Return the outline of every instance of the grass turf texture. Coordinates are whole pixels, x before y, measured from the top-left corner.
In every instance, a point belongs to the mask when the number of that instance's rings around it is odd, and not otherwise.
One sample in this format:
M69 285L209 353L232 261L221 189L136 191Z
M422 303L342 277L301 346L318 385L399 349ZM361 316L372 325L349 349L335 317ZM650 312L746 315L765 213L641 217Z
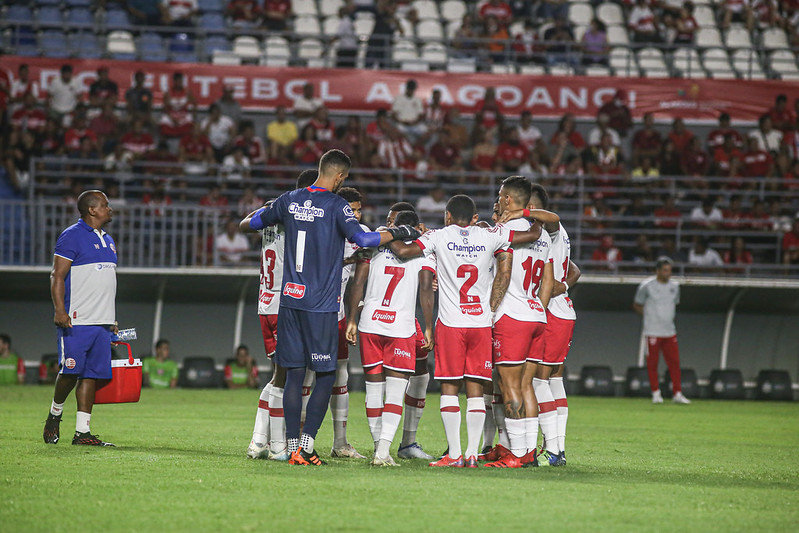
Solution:
M144 391L139 404L97 406L92 420L92 430L118 448L73 447L74 396L66 404L60 444L44 445L41 434L51 396L51 387L0 387L0 502L0 531L73 531L78 523L95 531L167 531L180 530L427 531L552 530L579 531L792 531L799 520L799 404L697 401L692 406L651 405L648 400L571 398L567 445L569 465L564 468L509 469L431 469L422 461L400 461L403 467L391 469L369 467L366 461L329 459L332 432L329 414L317 439L317 451L330 462L326 468L294 467L281 463L245 459L258 399L258 391ZM446 447L435 396L430 396L418 437L429 453L438 454ZM351 394L350 441L366 455L372 448L360 392Z

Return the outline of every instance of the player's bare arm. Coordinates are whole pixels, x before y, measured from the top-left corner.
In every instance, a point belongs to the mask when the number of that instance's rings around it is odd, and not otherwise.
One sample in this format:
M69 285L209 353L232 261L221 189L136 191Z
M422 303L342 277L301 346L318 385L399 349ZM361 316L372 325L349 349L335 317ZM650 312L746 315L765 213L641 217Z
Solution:
M549 262L545 264L538 296L545 310L548 307L555 281L554 276L554 270L553 263Z
M363 299L365 287L367 282L370 268L370 264L365 262L361 262L356 265L354 276L347 293L347 297L345 301L347 321L346 336L347 340L350 344L355 345L357 340L357 326L360 312L359 308L359 304Z
M435 277L434 273L427 270L421 270L419 274L419 298L424 318L425 324L424 335L425 341L421 348L429 352L433 347L433 314L435 298L434 293L434 283Z
M542 231L542 225L550 222L559 223L559 216L555 213L544 210L540 210L536 209L532 210L525 209L512 211L509 213L518 213L519 216L510 216L507 210L503 215L503 219L509 215L508 221L517 218L525 218L532 222L538 221L542 224L533 224L527 232L514 231L511 241L511 245L520 245L532 243L539 239Z
M643 305L637 303L633 303L632 306L635 311L640 315L643 315L643 311L644 309Z
M403 259L409 259L423 256L423 249L415 242L407 243L400 241L393 241L389 246L392 252L396 256Z
M559 216L555 213L541 209L516 209L514 210L506 210L502 215L499 221L501 223L520 218L525 218L531 222L538 221L546 227L549 225L554 225L557 231L560 220Z
M490 307L492 312L496 312L506 293L509 285L512 271L512 261L513 255L509 252L500 252L496 258L496 272L492 288L490 299Z
M553 298L565 293L569 288L574 286L578 281L581 275L581 270L576 264L569 260L566 280L566 284L563 283L557 280L554 281L552 294L551 297Z
M54 256L53 267L51 273L51 298L53 302L55 311L54 316L54 324L58 327L66 328L72 326L71 319L65 308L65 279L71 267L72 262L65 258L58 256Z

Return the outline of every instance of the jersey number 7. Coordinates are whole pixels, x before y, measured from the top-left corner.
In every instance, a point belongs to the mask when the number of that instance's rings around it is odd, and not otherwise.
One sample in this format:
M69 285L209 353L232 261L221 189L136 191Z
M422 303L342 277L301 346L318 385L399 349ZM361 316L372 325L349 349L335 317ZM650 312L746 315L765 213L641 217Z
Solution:
M383 299L382 302L382 306L389 307L395 290L405 273L405 267L385 266L385 274L392 276L390 280Z

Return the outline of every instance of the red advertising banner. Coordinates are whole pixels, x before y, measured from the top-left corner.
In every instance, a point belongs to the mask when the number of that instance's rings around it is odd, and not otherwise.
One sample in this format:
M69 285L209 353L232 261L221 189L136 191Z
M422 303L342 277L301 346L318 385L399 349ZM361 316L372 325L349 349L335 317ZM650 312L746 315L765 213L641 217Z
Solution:
M134 72L140 70L146 73L146 83L153 91L158 105L174 71L183 72L200 105L208 105L220 96L225 85L235 87L235 97L246 110L267 110L282 104L290 108L308 81L315 86L315 95L323 100L328 108L336 110L373 110L389 107L407 79L412 78L418 82L417 95L426 100L434 88L441 89L443 104L457 107L467 113L475 111L480 103L486 87L494 87L504 113L515 116L528 109L535 116L558 117L569 111L580 117L593 117L601 105L620 89L626 90L629 106L636 117L650 111L659 119L678 117L693 121L706 120L715 121L721 111L729 112L734 121L754 121L772 105L777 94L786 93L791 101L799 95L799 82L765 81L620 78L613 77L500 75L484 73L411 72L350 69L321 69L114 61L110 60L66 60L4 56L0 68L1 73L14 80L18 66L23 63L29 64L31 77L45 92L52 79L57 78L61 64L71 64L78 79L88 88L100 66L109 66L111 78L120 86L120 100L131 85Z

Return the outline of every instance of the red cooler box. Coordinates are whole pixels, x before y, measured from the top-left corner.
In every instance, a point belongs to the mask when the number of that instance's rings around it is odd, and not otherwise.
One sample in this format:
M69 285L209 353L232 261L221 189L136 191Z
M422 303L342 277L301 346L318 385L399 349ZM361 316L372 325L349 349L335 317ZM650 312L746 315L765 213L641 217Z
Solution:
M126 346L128 351L128 359L111 360L112 372L112 380L98 380L98 385L95 395L95 404L126 403L139 401L142 383L142 363L140 359L134 359L130 345L126 343L116 343L114 344Z

